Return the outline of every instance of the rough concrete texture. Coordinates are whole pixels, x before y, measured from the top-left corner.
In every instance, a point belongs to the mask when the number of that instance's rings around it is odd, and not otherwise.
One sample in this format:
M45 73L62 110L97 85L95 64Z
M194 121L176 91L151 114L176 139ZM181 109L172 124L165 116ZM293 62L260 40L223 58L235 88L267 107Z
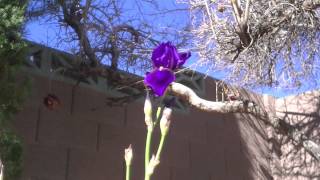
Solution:
M310 91L299 95L290 96L276 100L276 110L277 116L281 118L285 122L289 124L288 128L283 128L292 136L286 136L281 133L275 134L275 138L278 144L274 146L276 150L274 157L275 164L274 171L274 176L276 180L316 180L320 179L320 164L306 148L303 148L302 143L304 139L299 136L304 133L305 138L320 144L319 130L320 120L319 113L320 91Z

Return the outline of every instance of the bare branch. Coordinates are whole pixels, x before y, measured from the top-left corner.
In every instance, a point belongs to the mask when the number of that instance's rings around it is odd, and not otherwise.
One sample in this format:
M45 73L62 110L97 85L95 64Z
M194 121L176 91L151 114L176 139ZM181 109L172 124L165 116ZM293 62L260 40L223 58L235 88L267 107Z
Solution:
M255 105L251 102L246 102L238 100L234 101L218 102L205 100L196 95L194 91L186 86L182 84L178 83L172 83L169 90L177 96L183 99L189 103L192 106L204 111L213 112L227 113L230 112L254 112L255 110Z
M237 0L231 0L231 5L232 3L233 10L235 17L235 19L239 25L241 23L241 19L242 11L239 5Z
M208 14L203 0L186 0L190 5L190 9L192 17L193 29L192 33L199 57L199 65L204 65L212 68L213 71L223 71L228 72L228 77L226 77L226 81L242 86L250 87L265 86L276 86L284 88L291 88L298 87L306 80L314 81L316 85L319 81L314 77L320 64L320 47L319 43L320 39L320 21L319 0L281 0L265 1L235 0L221 1L223 0L211 1L208 8L212 14Z
M250 0L246 0L246 4L245 13L244 20L243 20L246 25L248 21L249 14Z
M59 4L60 4L63 10L64 20L69 26L73 28L73 29L76 33L79 39L81 46L82 46L84 51L91 63L89 64L93 67L97 66L99 61L94 52L92 48L88 37L83 24L81 22L82 16L79 11L80 10L78 6L79 2L78 1L74 1L71 5L72 6L68 8L66 2L63 0L59 0Z
M302 5L304 9L305 9L310 11L316 9L320 7L320 0L305 0Z

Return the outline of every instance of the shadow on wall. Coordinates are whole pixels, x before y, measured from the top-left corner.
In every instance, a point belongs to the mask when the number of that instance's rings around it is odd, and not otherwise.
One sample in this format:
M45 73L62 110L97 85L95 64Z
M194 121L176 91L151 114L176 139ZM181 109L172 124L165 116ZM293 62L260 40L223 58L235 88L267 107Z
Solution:
M266 126L265 122L266 120L259 116L255 116L250 114L242 114L238 113L233 115L235 121L238 125L239 132L241 143L241 150L246 160L249 177L242 179L258 179L269 180L273 179L270 170L270 154L267 135Z
M320 123L320 118L319 114L320 110L320 91L311 91L295 96L291 96L277 100L277 115L281 118L278 124L278 131L275 132L274 138L275 160L274 164L275 168L275 175L276 179L286 180L297 179L320 179L320 164L310 150L306 149L303 144L304 141L311 140L320 145L319 127Z
M23 138L25 145L25 166L22 179L71 180L104 180L108 179L117 180L124 180L124 168L123 157L124 149L131 143L134 149L133 172L133 180L142 179L143 173L144 144L146 131L143 112L143 100L134 102L122 107L111 107L105 104L109 96L104 93L100 93L90 89L58 81L48 82L47 78L34 75L34 87L31 95L22 112L18 114L14 122L15 129ZM174 112L172 127L162 157L161 163L155 174L154 180L242 180L271 179L269 163L269 153L263 119L251 115L238 113L229 114L205 113L191 108L188 113ZM61 107L51 110L47 109L43 104L43 99L49 93L55 94L61 100ZM214 92L215 87L207 86L207 92ZM155 135L154 148L160 136ZM154 132L159 135L159 129Z

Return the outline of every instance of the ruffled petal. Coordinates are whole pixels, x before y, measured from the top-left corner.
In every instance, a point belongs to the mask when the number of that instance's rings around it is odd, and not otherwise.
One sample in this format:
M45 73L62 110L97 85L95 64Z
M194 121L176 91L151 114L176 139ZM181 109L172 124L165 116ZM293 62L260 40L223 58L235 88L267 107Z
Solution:
M173 72L171 70L167 69L156 69L152 72L147 74L144 80L144 82L147 86L151 88L154 93L159 96L162 96L164 93L167 87L175 80L175 76Z
M151 59L155 68L159 68L162 67L172 69L172 70L176 68L179 59L179 55L175 46L170 43L172 42L168 42L166 43L162 43L157 47L153 50Z
M170 67L167 68L171 68L169 69L174 70L178 68L177 65L178 67L178 63L180 59L179 54L175 46L170 47L172 48L172 59L170 61Z
M177 63L177 67L175 68L181 68L184 63L185 63L187 59L191 57L191 52L181 52L183 53L179 53L179 61Z
M165 43L161 43L160 45L153 50L151 59L152 59L153 64L155 68L158 68L162 66L165 67L166 64L168 64L168 53L169 49L167 47Z

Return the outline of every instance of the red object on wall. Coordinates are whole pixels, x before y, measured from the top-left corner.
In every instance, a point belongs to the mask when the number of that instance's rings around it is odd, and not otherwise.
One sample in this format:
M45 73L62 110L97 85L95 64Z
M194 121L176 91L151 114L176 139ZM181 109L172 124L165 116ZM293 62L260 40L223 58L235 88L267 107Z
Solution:
M52 94L48 94L44 99L43 104L44 102L44 104L49 110L53 110L59 108L61 106L61 102L59 98L56 95Z

